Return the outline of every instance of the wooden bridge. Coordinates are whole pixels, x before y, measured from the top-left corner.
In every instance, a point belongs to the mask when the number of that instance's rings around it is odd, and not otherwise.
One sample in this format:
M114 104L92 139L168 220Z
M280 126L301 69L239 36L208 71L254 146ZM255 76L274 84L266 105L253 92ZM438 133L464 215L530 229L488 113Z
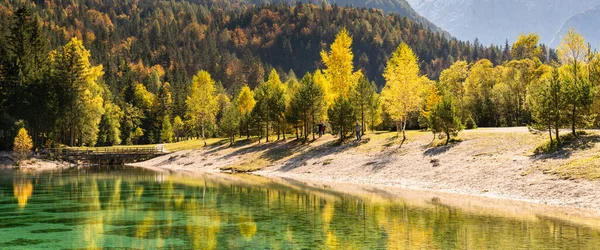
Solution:
M107 165L119 165L147 160L159 156L167 154L161 147L127 147L123 148L88 148L84 149L70 148L50 148L45 150L43 154L50 159L67 161L78 164L82 163L86 164Z

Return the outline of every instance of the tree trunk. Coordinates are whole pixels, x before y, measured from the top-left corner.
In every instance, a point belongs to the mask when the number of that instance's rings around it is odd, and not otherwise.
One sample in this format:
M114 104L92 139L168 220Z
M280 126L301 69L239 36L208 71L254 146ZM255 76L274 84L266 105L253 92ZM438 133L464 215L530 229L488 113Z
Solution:
M278 141L280 140L281 126L280 122L278 122L277 125L277 141Z
M361 132L364 137L365 134L365 126L364 111L364 107L361 107L361 123L362 127L361 128Z
M269 123L267 120L266 125L266 132L265 130L266 136L266 142L269 142Z
M205 130L204 123L203 121L202 130L202 138L204 142L204 146L205 146L207 145L205 135Z
M548 128L550 140L550 145L554 144L553 143L552 132L551 124L551 122L549 119L548 124Z
M402 130L403 138L402 142L404 142L406 140L406 136L405 132L407 121L405 120L403 121L402 122Z
M574 137L578 136L576 134L576 107L574 106L572 110L572 132Z
M445 145L448 145L450 138L450 134L449 130L447 130L445 131L446 137L446 141Z
M311 128L313 140L314 142L315 138L314 127L315 127L314 122L314 117L315 116L311 117Z

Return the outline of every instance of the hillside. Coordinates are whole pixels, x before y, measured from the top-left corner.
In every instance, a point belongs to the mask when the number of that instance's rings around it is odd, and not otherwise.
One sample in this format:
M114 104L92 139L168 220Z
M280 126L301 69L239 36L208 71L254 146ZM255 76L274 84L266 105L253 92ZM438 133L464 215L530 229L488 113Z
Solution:
M472 41L477 37L482 44L502 44L507 40L511 42L522 33L537 33L541 38L542 43L549 44L566 21L573 16L590 9L599 4L600 0L557 0L553 1L537 0L505 0L501 1L487 0L408 0L412 7L421 15L459 39ZM581 32L586 35L588 34L582 31L598 25L594 23L581 23Z
M589 41L592 47L597 48L600 44L600 4L588 10L573 16L567 20L556 34L550 43L550 46L555 47L559 46L562 38L569 30L569 29L574 28L578 32L579 32Z
M83 1L76 3L64 0L44 1L41 5L30 4L31 12L40 17L43 22L43 31L50 37L50 49L66 44L71 37L80 37L91 51L93 63L102 64L106 70L105 80L114 89L123 89L124 80L119 78L128 63L146 67L161 65L166 71L166 80L176 89L181 89L199 69L206 69L228 89L233 90L247 82L252 87L257 85L271 66L285 73L293 70L298 76L320 67L320 51L328 46L341 28L346 27L354 37L355 64L366 71L370 79L375 81L381 86L383 82L381 74L391 52L403 41L409 44L416 52L420 59L423 73L434 79L455 60L461 59L472 61L481 58L490 58L497 63L503 61L500 48L475 47L455 39L448 39L439 33L424 28L421 24L397 14L388 16L377 10L346 8L334 6L323 9L318 6L305 4L293 5L248 6L241 4L216 4L212 1ZM0 6L1 24L8 23L10 15L20 4L15 0ZM1 25L0 31L5 34L9 25Z
M325 2L329 4L336 4L343 7L351 7L372 9L371 8L383 10L384 13L395 13L420 23L433 31L439 32L443 32L448 35L451 35L444 31L428 20L417 13L410 5L407 0L370 0L366 1L362 0L330 0ZM275 2L283 2L291 4L295 4L298 0L245 0L247 1L251 1L256 4L270 3ZM320 5L324 2L321 0L304 0L303 3L312 3Z

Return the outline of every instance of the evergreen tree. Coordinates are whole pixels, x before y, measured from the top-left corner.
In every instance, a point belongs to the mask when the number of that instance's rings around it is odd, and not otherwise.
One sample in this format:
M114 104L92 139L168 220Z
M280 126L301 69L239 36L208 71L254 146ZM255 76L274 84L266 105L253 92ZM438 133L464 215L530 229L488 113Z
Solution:
M452 97L446 94L442 99L433 109L430 116L431 122L430 121L433 134L439 133L443 133L446 138L445 144L448 144L451 136L455 136L464 128L458 116L455 108L453 104Z
M347 134L352 131L352 129L356 120L355 111L350 101L347 97L340 96L335 99L333 105L329 108L328 112L334 133L339 133L340 137L340 142L344 141Z
M363 76L353 90L351 96L351 100L357 109L356 114L360 115L361 127L361 132L363 136L366 129L366 114L368 111L369 107L373 106L372 101L374 100L373 98L376 93L376 87L374 82L370 83L368 79Z

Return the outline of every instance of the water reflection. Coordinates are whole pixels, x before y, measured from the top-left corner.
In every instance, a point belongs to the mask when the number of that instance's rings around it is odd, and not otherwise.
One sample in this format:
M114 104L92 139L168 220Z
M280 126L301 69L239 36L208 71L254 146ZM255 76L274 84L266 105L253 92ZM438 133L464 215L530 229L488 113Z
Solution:
M168 248L221 249L225 248L292 249L478 249L494 248L595 249L600 245L599 227L585 226L571 222L576 218L556 219L555 214L545 215L531 213L512 216L501 216L494 212L459 208L446 204L437 199L422 199L390 198L377 192L348 193L331 188L315 188L291 182L269 180L253 176L209 175L191 178L134 170L113 170L109 173L101 171L82 171L29 175L15 174L0 180L0 247L88 249L117 247L134 248ZM14 197L5 196L12 188Z
M18 180L13 183L13 190L14 196L17 200L18 206L22 208L24 208L27 204L28 199L30 198L33 192L33 186L31 180Z

